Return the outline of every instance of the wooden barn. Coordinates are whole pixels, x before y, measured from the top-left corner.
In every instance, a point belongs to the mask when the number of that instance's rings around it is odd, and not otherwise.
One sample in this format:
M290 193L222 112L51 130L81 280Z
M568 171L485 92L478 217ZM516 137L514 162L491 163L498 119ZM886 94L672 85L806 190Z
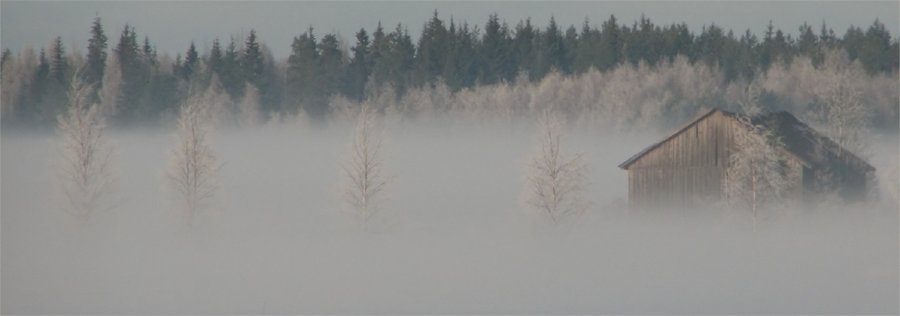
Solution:
M670 205L689 205L723 199L726 170L735 145L735 132L742 127L739 115L725 111L713 109L680 128L669 136L641 151L618 166L628 172L628 189L629 201L633 206ZM777 149L784 161L786 178L790 183L788 195L800 198L828 190L836 190L843 198L856 199L864 197L868 180L874 171L872 166L798 120L788 112L774 112L750 118L752 123L768 129L781 140L783 147Z

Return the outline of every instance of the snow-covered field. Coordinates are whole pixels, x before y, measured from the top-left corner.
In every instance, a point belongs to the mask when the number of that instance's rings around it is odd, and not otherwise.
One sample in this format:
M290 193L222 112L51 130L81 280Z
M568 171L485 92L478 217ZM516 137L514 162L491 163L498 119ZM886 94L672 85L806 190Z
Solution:
M61 210L55 168L58 147L53 133L4 131L2 135L2 201L0 269L3 313L155 314L238 313L569 313L779 313L898 314L899 255L897 202L882 201L810 211L787 211L766 217L754 233L748 217L730 210L626 212L627 177L616 165L660 137L659 133L633 136L581 131L563 141L569 150L587 154L590 211L571 223L554 226L524 207L525 156L536 147L534 130L490 127L467 125L392 125L384 136L385 167L392 177L383 211L364 229L347 212L340 195L341 165L349 149L351 129L337 126L322 130L287 127L215 132L212 146L223 164L215 207L202 212L192 227L185 223L166 187L164 173L175 138L171 130L110 131L117 182L110 209L80 224ZM874 147L873 164L882 171L897 165L897 139L889 137Z

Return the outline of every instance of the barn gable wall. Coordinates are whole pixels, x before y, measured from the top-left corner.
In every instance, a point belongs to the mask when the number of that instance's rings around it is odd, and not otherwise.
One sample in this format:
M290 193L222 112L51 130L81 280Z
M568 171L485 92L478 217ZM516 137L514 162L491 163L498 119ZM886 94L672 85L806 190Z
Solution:
M628 167L629 181L629 200L637 204L650 204L663 201L667 203L692 204L698 198L718 198L721 194L721 182L728 163L728 152L733 142L733 129L735 121L721 112L717 111L688 126L650 151L645 153Z
M619 166L628 171L629 185L629 201L636 206L659 204L669 206L675 205L686 206L720 199L723 195L724 179L730 155L734 148L734 134L741 125L731 113L713 110L690 123L662 141L649 147ZM811 166L809 161L802 158L787 148L780 151L785 164L788 185L785 192L789 197L800 198L806 195L814 186L821 186L823 168L827 170L830 176L837 186L855 191L865 187L864 180L866 172L858 172L857 167L848 161L837 162L832 159L831 164ZM863 161L864 167L869 166Z

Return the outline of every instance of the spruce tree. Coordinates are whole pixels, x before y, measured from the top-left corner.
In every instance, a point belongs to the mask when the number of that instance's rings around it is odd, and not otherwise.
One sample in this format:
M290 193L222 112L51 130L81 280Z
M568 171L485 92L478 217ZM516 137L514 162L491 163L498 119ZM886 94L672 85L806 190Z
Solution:
M413 68L416 49L408 32L398 24L394 32L390 33L390 42L391 56L388 64L393 66L391 74L391 80L398 95L403 95L410 84Z
M859 49L859 58L866 70L871 74L879 72L887 73L897 68L898 55L895 48L897 43L892 47L890 34L883 23L876 19L873 23L867 30L864 37L863 44Z
M142 58L143 56L144 64L150 66L155 66L158 62L157 57L157 53L155 49L151 44L148 36L145 36L141 52Z
M244 85L240 62L241 57L234 39L232 37L224 54L222 61L222 69L218 73L220 81L228 94L233 98L242 95L242 89Z
M864 46L865 40L865 35L861 28L851 25L847 30L844 35L840 42L841 45L846 51L850 60L855 60L859 57L860 53L860 48Z
M515 73L520 71L528 73L530 78L533 80L534 67L535 63L535 44L539 33L540 32L531 25L530 19L527 19L523 22L521 22L516 26L515 37L513 41L515 63Z
M535 79L542 78L553 69L565 72L567 66L565 63L565 53L562 34L552 16L547 28L538 41L537 52L535 61L534 76Z
M572 67L576 73L581 73L586 72L589 68L598 66L600 43L600 32L595 28L591 28L587 19L585 19L576 49Z
M608 70L616 66L621 59L622 45L622 36L620 28L614 15L611 15L609 19L602 24L600 38L600 50L602 53L599 59L599 66L601 70Z
M755 54L757 53L755 49L758 44L758 38L747 29L740 39L739 42L741 52L739 56L739 61L737 61L741 76L746 79L752 79L758 70L758 63L759 57Z
M502 26L496 13L490 15L485 27L485 34L483 35L479 49L482 63L479 74L479 80L481 84L493 84L503 80L510 80L515 74L514 68L510 74L511 55L510 41L508 32L506 28Z
M814 65L821 65L824 56L820 47L819 39L813 31L811 26L804 22L799 28L799 35L797 43L797 49L800 54L810 57Z
M87 85L101 83L105 69L107 56L107 38L105 34L99 17L96 17L91 28L91 37L88 41L86 63L87 63L84 75L84 80Z
M66 53L62 42L61 37L56 37L53 42L49 52L49 80L46 87L45 93L42 98L41 112L42 120L48 123L52 122L55 118L62 110L68 102L68 89L72 73Z
M774 27L771 20L770 20L767 26L761 43L758 47L759 65L761 66L761 70L767 70L771 64L775 61L776 58L774 34Z
M317 81L316 74L318 59L318 51L316 48L316 41L311 27L307 32L293 39L292 48L292 52L288 59L288 63L286 75L286 81L287 95L285 108L292 112L297 110L303 103L304 105L316 90L315 85Z
M48 86L51 84L50 65L44 48L41 48L38 59L38 63L35 69L33 81L30 86L28 98L30 102L26 103L26 106L22 108L21 116L32 122L47 123L51 118L44 111L47 95Z
M389 80L389 67L386 63L386 58L389 54L390 44L386 34L385 34L381 23L380 21L372 35L371 51L371 81L375 90L380 89L381 85L385 83Z
M478 41L475 34L469 30L468 25L464 23L461 27L457 28L451 23L451 33L450 49L446 61L444 65L443 76L447 85L453 92L474 85L478 75L477 50Z
M51 75L57 84L63 89L67 87L69 72L69 66L64 47L62 42L61 37L56 37L52 45L50 52L50 71Z
M565 74L571 74L574 70L574 62L578 50L579 42L578 33L574 26L570 26L566 31L563 41L563 50L561 63L560 67Z
M819 40L823 47L824 48L832 48L837 45L837 39L834 33L833 29L828 28L824 21L823 22L820 28Z
M336 35L328 34L323 37L318 46L319 52L317 78L314 79L318 82L318 90L314 92L312 100L308 103L309 114L315 116L320 116L326 114L328 98L332 95L339 91L342 75L344 73L343 64L343 54L339 46Z
M255 31L251 29L250 33L246 40L240 62L243 78L243 79L259 88L261 84L264 67L264 59Z
M351 49L353 56L347 71L346 81L344 87L344 94L351 98L359 101L364 99L364 92L365 86L370 74L373 65L371 49L369 41L369 37L365 29L360 29L356 34L357 44Z
M117 114L121 120L128 121L133 121L141 118L141 101L145 88L144 86L148 80L145 61L145 55L138 43L137 36L134 28L126 24L114 51L121 67L122 81L119 102L114 108L119 109Z
M785 65L790 64L793 56L791 39L784 34L779 28L775 33L773 44L773 55L776 60L784 61Z
M457 36L457 29L454 20L451 18L448 30L446 43L444 45L447 49L444 59L441 65L440 73L438 75L442 82L448 86L451 90L456 91L459 86L459 74L461 71L458 66L457 45L459 45L460 40Z
M448 41L449 43L448 31L443 22L438 16L437 10L435 11L433 17L424 27L421 36L419 40L415 57L415 71L414 78L418 84L434 84L443 71L443 64L447 61Z
M725 41L722 29L714 24L713 24L708 27L704 27L703 31L698 38L696 44L700 60L711 66L717 65L721 56Z
M224 58L220 42L218 38L213 40L212 45L208 59L207 63L209 66L211 72L217 73L221 72Z
M199 64L199 56L195 46L195 43L192 41L187 51L182 65L180 74L183 79L188 80L193 76Z
M37 88L42 94L42 87L45 87L47 82L50 78L50 64L48 58L47 58L45 49L41 48L39 55L38 62L35 72L35 77L33 87Z
M410 37L401 24L398 24L394 31L386 35L382 35L380 23L374 34L373 49L373 67L372 74L373 80L376 85L380 85L386 83L390 83L393 87L398 95L402 95L405 92L413 70L416 47L414 46Z

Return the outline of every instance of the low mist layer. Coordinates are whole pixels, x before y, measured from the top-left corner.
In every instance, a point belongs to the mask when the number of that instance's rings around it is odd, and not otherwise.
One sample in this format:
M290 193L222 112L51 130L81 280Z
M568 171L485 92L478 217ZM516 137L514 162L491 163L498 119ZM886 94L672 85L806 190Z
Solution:
M585 153L590 207L584 215L554 226L523 203L527 157L536 147L536 129L449 124L390 124L383 138L384 168L390 179L382 209L366 226L354 220L340 194L342 163L349 155L353 128L337 123L326 129L275 127L239 131L225 130L212 134L212 147L222 164L218 192L211 207L201 212L189 226L165 182L166 165L176 140L173 131L147 130L110 131L116 182L108 208L82 223L63 212L57 183L58 139L53 133L5 131L2 135L2 260L2 313L187 313L682 313L786 313L897 314L900 291L897 196L893 194L898 156L896 135L876 142L869 160L878 170L881 194L868 203L774 210L765 215L755 231L747 214L728 209L628 211L626 174L615 166L663 135L616 135L585 131L570 133L563 141L564 151Z

